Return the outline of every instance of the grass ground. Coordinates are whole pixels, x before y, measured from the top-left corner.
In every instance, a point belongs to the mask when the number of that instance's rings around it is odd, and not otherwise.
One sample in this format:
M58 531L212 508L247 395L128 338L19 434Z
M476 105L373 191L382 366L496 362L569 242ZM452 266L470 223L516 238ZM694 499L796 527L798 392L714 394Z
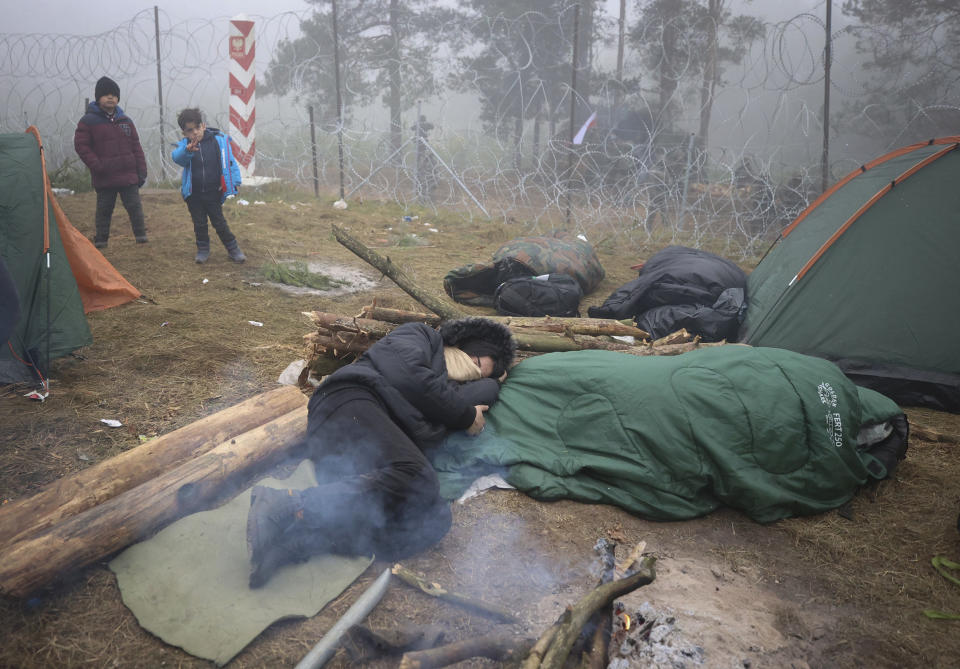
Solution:
M118 207L106 256L144 295L128 305L88 315L95 343L52 365L50 399L40 404L22 398L24 388L0 388L0 500L20 499L53 481L270 388L287 364L306 355L301 338L312 328L301 312L315 309L354 315L374 298L382 305L421 310L418 304L332 239L333 222L404 267L419 284L441 294L441 278L450 269L485 260L504 242L531 231L521 223L488 222L460 215L401 210L398 206L367 202L339 211L307 194L275 188L242 193L248 204L227 203L227 217L249 259L242 265L231 263L218 243L207 265L193 264L193 235L186 209L175 190L143 192L150 244L135 245L124 211ZM860 491L845 517L834 512L761 526L730 510L685 523L650 523L613 508L564 502L543 504L512 492L492 493L455 511L455 527L439 546L410 564L454 588L497 600L523 616L518 633L536 634L562 606L593 581L586 571L592 545L600 535L621 537L625 546L641 539L662 559L664 588L672 572L679 582L684 559L708 565L729 593L726 637L743 637L742 657L757 666L866 667L956 667L960 661L960 622L927 620L920 612L927 607L960 612L960 592L929 566L934 554L960 559L960 541L955 526L960 499L960 416L907 408L913 426L923 428L894 478ZM31 601L0 601L0 667L202 667L210 665L145 633L123 604L112 573L100 562L47 589ZM371 571L315 619L276 623L233 661L233 667L291 666L301 659L380 569ZM443 625L453 640L495 629L489 621L394 586L369 620L371 626L390 627L398 620ZM261 268L278 259L317 263L366 273L374 288L331 296L294 294L267 284ZM656 251L659 242L600 227L586 232L595 245L608 278L581 306L596 304L636 274L630 267ZM769 622L775 643L751 646L749 626L738 627L736 606L749 610L751 599L773 602L750 623ZM95 196L85 193L63 198L61 204L80 231L91 234ZM717 633L704 642L710 658L724 657L718 648L734 643ZM329 666L352 666L342 652ZM105 427L103 417L122 421L122 428ZM687 607L695 612L704 600L690 599ZM462 666L496 666L477 660Z

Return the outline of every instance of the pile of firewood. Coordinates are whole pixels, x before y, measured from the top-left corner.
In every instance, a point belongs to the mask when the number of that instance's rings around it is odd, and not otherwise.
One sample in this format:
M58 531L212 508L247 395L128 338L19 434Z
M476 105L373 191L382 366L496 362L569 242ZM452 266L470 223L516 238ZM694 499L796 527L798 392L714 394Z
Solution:
M583 318L523 317L484 316L507 325L517 342L519 359L543 353L595 349L611 350L636 355L675 355L703 346L714 346L718 343L703 343L683 329L659 340L651 341L646 332L626 322L610 319ZM438 325L442 319L436 315L380 307L374 304L363 308L360 314L353 316L319 311L303 312L317 329L304 335L307 352L308 367L322 374L329 372L329 364L319 364L331 359L345 363L351 361L403 322L421 322L431 325Z

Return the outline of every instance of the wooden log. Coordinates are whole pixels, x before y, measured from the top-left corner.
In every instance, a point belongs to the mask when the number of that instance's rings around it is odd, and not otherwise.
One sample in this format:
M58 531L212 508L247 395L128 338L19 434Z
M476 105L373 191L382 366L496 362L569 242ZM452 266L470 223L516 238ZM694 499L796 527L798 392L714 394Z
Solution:
M648 339L650 334L632 325L630 321L621 321L613 319L496 316L485 315L481 317L503 323L513 330L525 328L546 331L589 335L632 336L638 339ZM387 308L371 305L363 308L360 315L364 318L390 322L398 324L408 322L423 322L433 325L440 324L440 318L434 315Z
M544 353L583 350L609 350L629 353L633 355L674 355L701 347L723 345L727 342L702 343L697 336L684 343L672 344L666 342L689 339L690 335L684 330L674 333L652 345L642 339L646 332L612 319L544 318L486 317L510 327L520 352ZM325 312L302 312L318 326L318 332L305 335L304 340L317 356L336 357L364 352L378 339L388 334L397 326L392 322L363 316L353 317ZM381 316L405 322L427 322L419 319L428 315L398 310L386 309L374 306L365 307L361 313L371 316ZM611 338L628 334L636 339L636 343L627 343Z
M284 386L258 395L220 411L47 485L32 496L0 506L0 549L45 529L64 519L84 511L153 478L185 461L204 453L235 436L253 429L306 404L308 398L294 386Z
M317 352L329 356L338 358L345 354L359 354L364 352L372 346L375 340L349 335L343 337L344 333L333 333L329 335L318 333L304 334L304 340L307 344L312 345Z
M638 355L678 355L690 351L703 348L732 345L746 345L744 344L729 343L725 341L715 342L702 342L697 338L691 342L676 344L671 344L647 347L638 347L636 352L630 351Z
M528 653L532 643L531 639L518 638L509 632L500 632L462 641L426 650L408 652L404 654L399 665L399 669L430 669L448 666L475 657L483 657L504 663L514 662Z
M518 350L527 351L536 351L542 353L581 350L581 346L571 338L560 334L546 332L537 334L531 333L514 335L517 345Z
M589 621L593 628L593 632L581 657L580 668L585 669L604 669L607 665L607 660L613 616L612 607L601 607ZM615 553L616 543L602 538L597 545L601 553L602 572L599 585L611 582L616 576L616 560Z
M501 322L513 330L530 328L534 330L559 331L566 333L594 336L631 336L639 340L649 338L649 334L644 330L614 319L534 317L509 317L497 316L488 318Z
M440 598L466 608L474 610L484 615L495 618L503 622L513 623L517 621L514 615L498 606L448 591L438 584L428 581L398 563L392 566L392 573L410 586L417 588L426 594Z
M677 355L702 348L730 345L740 345L738 344L730 344L724 341L718 342L705 342L694 341L686 343L659 346L631 345L626 345L622 346L612 345L605 347L605 350L612 350L636 356L662 356Z
M655 567L656 559L652 557L644 557L636 571L630 575L595 588L572 607L569 620L558 629L540 665L540 669L559 669L564 666L573 645L576 641L585 622L598 610L603 607L609 607L615 599L653 581L655 577Z
M571 609L567 607L555 623L542 634L534 644L527 656L521 664L519 669L538 669L542 662L544 656L549 649L560 628L568 623L571 615Z
M6 547L0 553L0 594L25 597L69 572L86 566L146 537L182 516L212 507L227 494L236 492L236 486L244 479L269 467L306 435L307 407L301 406L265 424L229 439L207 452L184 462L177 467L34 535Z
M391 279L403 290L431 311L435 313L443 319L453 319L465 316L463 312L444 300L430 293L416 285L406 272L392 262L389 257L382 256L366 246L337 225L333 225L332 230L337 241Z
M650 347L611 340L607 338L588 335L572 334L561 334L535 331L523 332L514 332L514 337L520 350L537 351L542 353L584 350L605 350L633 352L634 348L641 351ZM648 354L640 351L640 355Z
M586 335L578 335L566 336L558 333L542 332L528 332L513 335L518 345L518 359L544 353L584 350L609 350L639 356L677 355L700 348L727 345L727 342L691 342L680 344L656 346L634 345ZM345 354L359 354L367 350L376 341L360 336L352 336L342 333L322 334L318 332L304 335L305 342L314 347L315 354L338 358Z
M692 341L699 341L700 337L698 335L695 339L686 329L681 329L658 339L650 344L655 347L665 345L678 344Z
M359 316L364 318L373 319L399 324L410 322L422 322L436 326L441 322L441 318L434 314L415 312L378 306L374 304L363 307Z
M384 337L397 327L397 324L379 320L367 318L345 316L333 313L316 311L300 312L309 318L317 327L333 332L342 332L363 335L376 339Z

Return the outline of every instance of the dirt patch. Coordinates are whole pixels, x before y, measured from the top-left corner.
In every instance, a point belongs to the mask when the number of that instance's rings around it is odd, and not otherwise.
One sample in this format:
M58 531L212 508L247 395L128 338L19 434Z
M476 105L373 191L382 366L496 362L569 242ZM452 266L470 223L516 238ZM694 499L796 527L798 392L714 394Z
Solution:
M368 291L376 287L377 283L371 272L345 265L327 263L314 261L305 264L309 272L327 277L337 286L326 290L319 290L307 287L290 285L265 280L264 284L292 295L330 298L358 292Z
M960 656L960 622L927 620L923 608L960 612L960 592L929 566L934 554L960 558L956 520L960 505L960 416L908 408L915 433L908 456L893 479L863 489L845 510L763 526L729 509L683 523L651 523L611 506L536 501L514 491L491 491L454 508L455 525L439 545L406 564L452 590L494 602L516 613L520 622L508 627L395 582L367 621L374 630L391 630L402 624L442 626L450 642L505 628L518 635L536 637L596 582L594 545L601 536L616 541L621 554L641 540L658 560L658 580L623 599L626 612L657 621L656 644L622 643L612 657L618 666L755 667L955 667ZM192 225L177 192L151 191L143 195L151 243L135 245L123 209L116 210L107 258L146 295L141 301L88 316L95 344L53 364L51 398L42 404L24 400L21 387L0 390L0 499L18 499L59 478L268 389L290 361L306 357L301 338L312 329L301 311L322 310L353 315L375 298L381 305L420 310L415 302L334 241L327 226L335 221L406 269L417 282L440 293L444 273L471 262L486 262L499 245L519 235L545 232L513 223L490 223L421 211L417 229L403 230L405 209L373 203L355 204L343 212L301 194L248 196L267 203L250 208L227 203L227 217L249 260L236 266L218 246L207 265L195 266ZM112 573L100 562L24 601L0 600L1 667L211 667L141 630L121 600ZM275 623L230 663L231 668L291 666L301 659L387 565L379 563L315 618ZM372 285L357 291L296 294L265 285L258 267L272 258L297 258L327 271L366 277ZM657 250L634 244L622 230L588 230L608 277L580 308L597 304L636 273L628 268ZM91 234L95 195L77 194L60 200L75 226ZM427 247L400 246L400 234L429 226L437 229ZM341 668L357 666L343 650L327 666ZM474 659L459 667L493 667L497 663ZM119 418L124 427L108 429L100 418ZM368 666L396 667L395 659Z

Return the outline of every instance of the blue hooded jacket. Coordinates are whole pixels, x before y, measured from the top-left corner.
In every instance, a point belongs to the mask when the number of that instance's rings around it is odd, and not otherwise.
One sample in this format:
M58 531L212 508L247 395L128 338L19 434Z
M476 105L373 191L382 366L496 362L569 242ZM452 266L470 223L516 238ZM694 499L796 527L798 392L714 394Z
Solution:
M207 128L208 132L212 133L218 146L222 176L221 189L221 203L230 195L235 195L242 180L238 164L234 158L229 137L216 128ZM193 181L192 170L194 158L200 153L187 151L188 140L183 137L172 152L171 157L173 161L184 168L182 176L181 191L184 200L192 194Z

